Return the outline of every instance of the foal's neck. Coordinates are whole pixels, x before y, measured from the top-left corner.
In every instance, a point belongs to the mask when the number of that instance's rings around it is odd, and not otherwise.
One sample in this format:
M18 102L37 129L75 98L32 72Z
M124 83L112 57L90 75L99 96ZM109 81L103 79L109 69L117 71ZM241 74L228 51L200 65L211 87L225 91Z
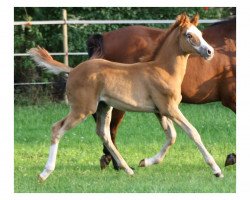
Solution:
M172 31L168 37L166 38L155 59L155 63L157 67L160 67L167 71L173 78L177 79L178 82L182 83L186 70L187 61L189 54L183 52L180 47L179 44L179 39L178 37L179 31L177 27L176 29Z

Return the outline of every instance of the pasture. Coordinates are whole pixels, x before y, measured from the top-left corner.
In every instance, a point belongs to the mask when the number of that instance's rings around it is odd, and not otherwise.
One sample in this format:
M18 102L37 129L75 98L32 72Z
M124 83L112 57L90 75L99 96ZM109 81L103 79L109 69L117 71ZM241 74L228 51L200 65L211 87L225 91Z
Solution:
M187 192L212 193L236 193L236 165L232 166L224 167L226 155L236 151L236 118L233 112L217 103L198 105L181 104L181 111L198 130L207 148L211 153L222 170L225 177L221 179L216 178L204 161L201 154L193 143L182 130L175 125L177 132L177 139L175 144L171 149L162 163L146 168L139 168L138 165L140 160L146 157L151 157L160 150L165 141L165 136L156 118L153 114L138 113L127 113L119 131L117 139L117 144L121 153L130 166L135 167L135 176L127 176L124 171L114 171L111 164L108 169L101 171L99 164L99 159L102 154L102 144L99 138L95 133L95 124L92 117L88 118L85 122L65 134L59 145L57 164L55 170L45 183L39 183L36 176L42 171L47 160L48 152L50 144L51 125L67 114L69 107L64 104L48 103L43 105L29 106L15 106L15 119L14 117L15 128L14 189L15 193L59 193L63 192L70 193L106 193L121 192L142 193L147 192L170 193L183 193Z

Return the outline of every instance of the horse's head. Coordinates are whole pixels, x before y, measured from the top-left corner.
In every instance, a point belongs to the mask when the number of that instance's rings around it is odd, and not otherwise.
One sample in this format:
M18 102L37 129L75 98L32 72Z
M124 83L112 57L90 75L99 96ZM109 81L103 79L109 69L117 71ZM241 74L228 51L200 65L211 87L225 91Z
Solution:
M191 54L198 54L200 55L207 60L213 59L212 58L214 54L214 49L203 39L201 31L197 28L199 18L198 14L197 14L190 20L188 16L186 14L182 14L177 17L176 23L175 21L175 26L179 26L180 33L179 37L180 46L182 50L186 53Z

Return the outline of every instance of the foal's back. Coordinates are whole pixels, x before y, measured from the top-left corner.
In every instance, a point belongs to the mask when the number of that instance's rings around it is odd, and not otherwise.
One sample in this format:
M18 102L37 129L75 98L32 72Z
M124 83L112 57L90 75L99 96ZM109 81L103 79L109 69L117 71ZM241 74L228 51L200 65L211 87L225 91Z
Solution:
M69 75L67 83L67 95L70 104L77 105L78 107L91 107L90 112L94 112L99 101L103 101L115 108L122 110L147 112L154 112L156 109L150 97L149 86L153 88L153 85L147 83L155 77L154 74L159 72L153 70L153 62L128 64L118 63L102 59L92 59L79 64L77 67L73 68ZM159 82L159 77L158 79L153 82ZM85 108L81 110L86 110Z

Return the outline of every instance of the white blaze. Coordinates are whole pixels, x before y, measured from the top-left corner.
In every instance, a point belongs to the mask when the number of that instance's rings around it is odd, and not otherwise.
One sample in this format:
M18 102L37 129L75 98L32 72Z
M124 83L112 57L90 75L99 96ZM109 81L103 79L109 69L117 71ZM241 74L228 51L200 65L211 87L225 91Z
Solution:
M203 50L205 49L206 51L209 50L211 51L211 55L215 54L214 53L214 51L213 47L212 47L203 39L201 31L195 26L193 25L191 25L187 30L186 34L187 33L191 33L195 35L199 38L200 44L200 46L194 46L195 49L199 52L205 51Z

